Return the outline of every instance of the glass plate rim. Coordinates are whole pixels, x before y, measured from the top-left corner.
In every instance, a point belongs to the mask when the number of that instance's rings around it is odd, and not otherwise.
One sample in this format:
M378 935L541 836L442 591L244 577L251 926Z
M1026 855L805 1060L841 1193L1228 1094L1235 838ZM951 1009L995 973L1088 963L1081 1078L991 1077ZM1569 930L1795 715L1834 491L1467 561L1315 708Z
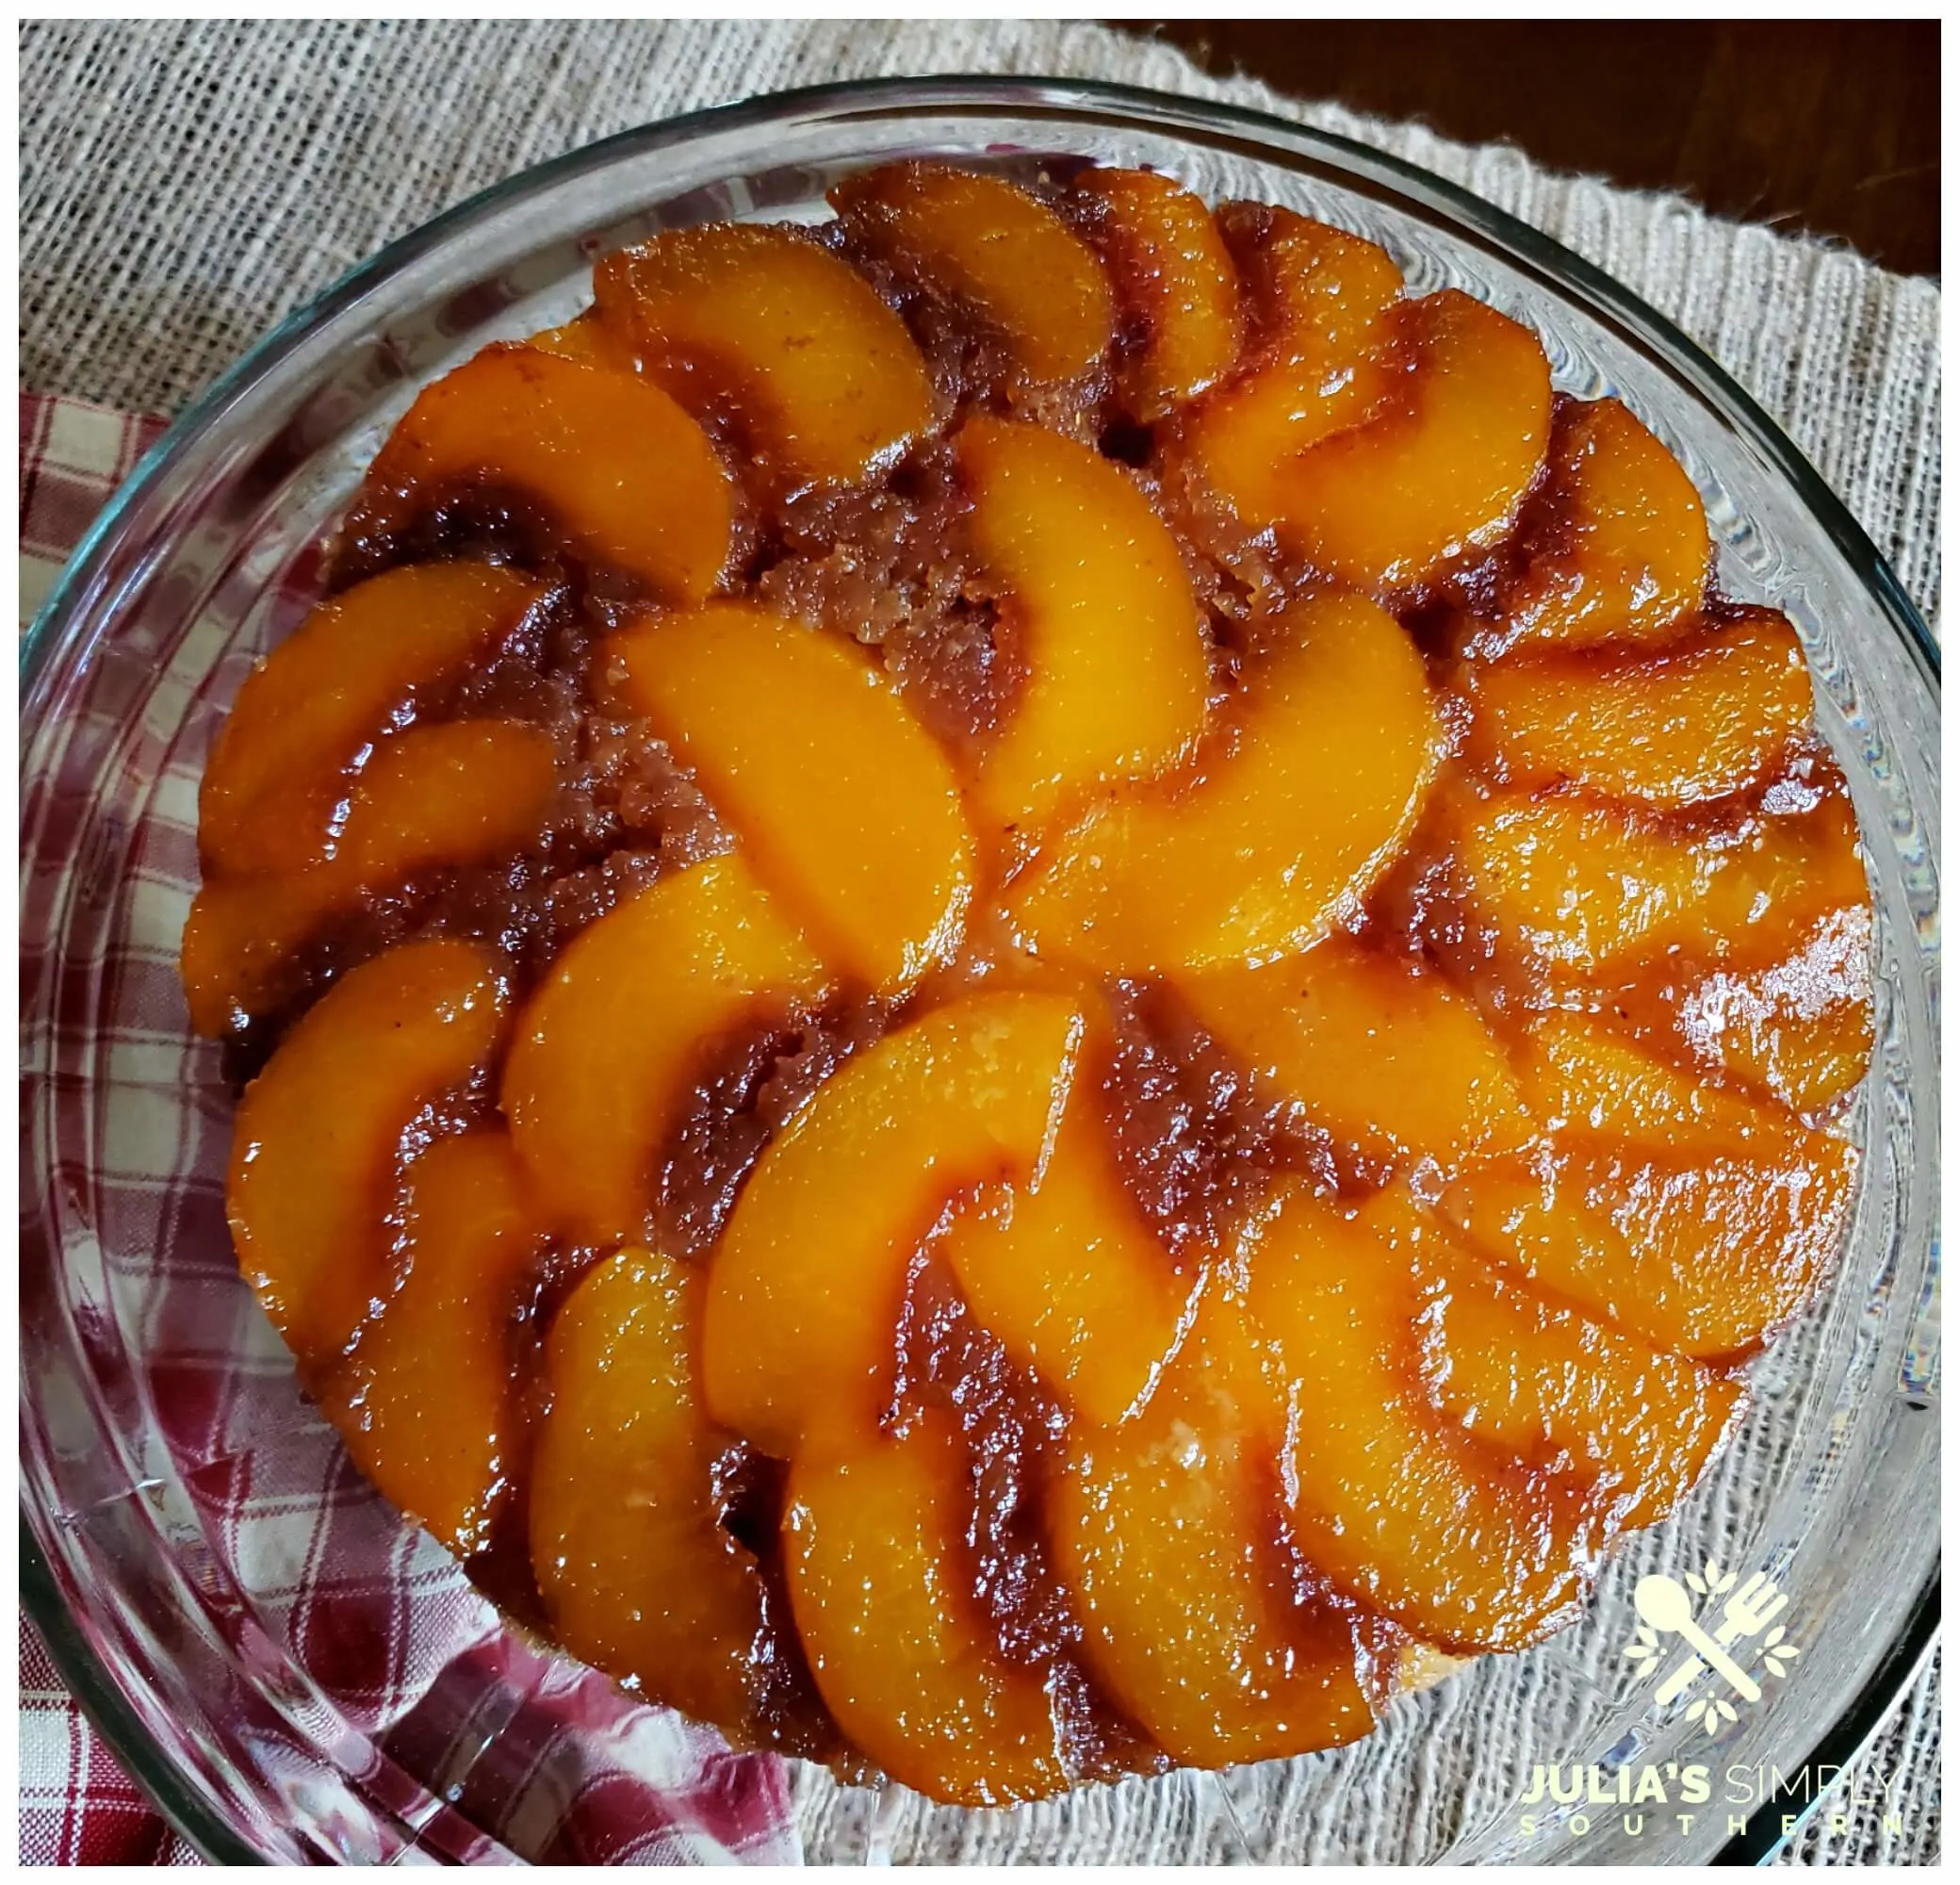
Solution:
M1849 564L1916 659L1932 692L1941 691L1940 646L1871 538L1782 428L1731 374L1663 313L1557 239L1440 174L1364 142L1254 108L1120 83L1059 77L945 74L842 80L765 93L633 125L527 168L459 202L380 249L270 330L169 425L84 533L21 643L19 676L24 777L29 757L25 735L41 715L41 681L110 547L140 501L228 406L368 290L487 217L536 191L710 130L755 128L812 114L847 119L860 107L887 116L896 109L991 112L1011 108L1034 116L1114 119L1164 132L1247 133L1260 156L1328 160L1347 188L1360 180L1465 225L1608 314L1681 373L1769 458ZM206 1857L221 1863L264 1863L205 1801L185 1788L69 1615L23 1496L22 1602L83 1712L175 1828ZM1894 1706L1928 1663L1940 1635L1940 1561L1936 1554L1927 1582L1882 1663L1818 1738L1808 1766L1827 1755L1840 1769L1869 1748ZM1821 1802L1807 1801L1786 1834L1781 1803L1765 1803L1712 1862L1762 1863L1797 1833Z

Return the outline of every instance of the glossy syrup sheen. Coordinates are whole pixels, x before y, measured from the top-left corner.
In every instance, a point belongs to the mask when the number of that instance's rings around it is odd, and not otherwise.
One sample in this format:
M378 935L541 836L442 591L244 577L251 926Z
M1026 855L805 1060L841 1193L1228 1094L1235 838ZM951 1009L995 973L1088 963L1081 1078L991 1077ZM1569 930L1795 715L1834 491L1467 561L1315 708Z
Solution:
M1831 1128L1870 1054L1869 911L1854 824L1788 623L1710 595L1708 534L1685 475L1628 412L1558 397L1529 331L1459 295L1409 301L1381 251L1277 208L1206 205L1160 178L1090 171L1035 187L908 164L849 180L822 230L699 227L601 263L596 310L525 348L495 348L424 394L380 456L338 545L338 592L243 692L204 785L205 889L184 946L194 1019L247 1074L229 1204L241 1262L372 1481L445 1539L514 1620L727 1734L980 1806L1176 1763L1228 1765L1354 1740L1438 1655L1517 1648L1571 1621L1613 1539L1686 1496L1747 1401L1741 1363L1812 1301L1833 1265L1856 1161Z

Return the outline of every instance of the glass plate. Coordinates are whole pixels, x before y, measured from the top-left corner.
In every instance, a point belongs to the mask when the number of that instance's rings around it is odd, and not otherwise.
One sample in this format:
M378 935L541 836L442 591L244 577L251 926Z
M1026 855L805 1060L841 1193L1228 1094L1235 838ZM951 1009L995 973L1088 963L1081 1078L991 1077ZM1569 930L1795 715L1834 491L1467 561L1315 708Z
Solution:
M195 1842L218 1859L866 1859L1099 1860L1698 1860L1763 1851L1814 1794L1815 1763L1848 1759L1918 1665L1937 1613L1937 679L1931 639L1869 541L1770 420L1682 335L1590 266L1465 192L1362 146L1252 113L1110 87L963 80L852 85L773 97L629 132L524 174L396 243L266 340L172 428L91 531L26 643L24 693L22 1406L24 1595L66 1674L125 1762ZM316 588L321 536L417 386L482 346L564 320L586 299L595 256L660 229L715 218L820 219L825 188L850 170L912 154L947 156L1021 175L1058 156L1158 168L1206 195L1285 203L1385 244L1419 292L1459 286L1535 328L1566 391L1623 398L1683 460L1705 497L1725 591L1787 612L1812 663L1821 727L1851 778L1877 911L1878 1050L1849 1125L1865 1154L1854 1222L1829 1295L1758 1367L1749 1423L1707 1482L1668 1523L1629 1541L1579 1625L1528 1655L1488 1658L1395 1709L1358 1746L1227 1773L1131 1780L1011 1811L960 1811L722 1746L522 1637L352 1472L235 1269L221 1209L230 1105L215 1047L190 1036L173 960L195 877L195 792L208 741L250 663L296 621ZM1710 1732L1627 1659L1637 1578L1708 1566L1770 1574L1789 1596L1790 1674Z

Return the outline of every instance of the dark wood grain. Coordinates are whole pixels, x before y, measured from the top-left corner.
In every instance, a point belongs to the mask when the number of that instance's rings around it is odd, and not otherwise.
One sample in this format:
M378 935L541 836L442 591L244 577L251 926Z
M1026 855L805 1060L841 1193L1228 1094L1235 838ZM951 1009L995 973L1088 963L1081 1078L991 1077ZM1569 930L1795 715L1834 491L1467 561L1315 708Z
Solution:
M1843 239L1872 259L1906 273L1939 271L1939 25L1936 21L1563 22L1115 21L1109 25L1162 35L1215 74L1248 73L1297 96L1335 99L1358 110L1422 122L1464 141L1511 140L1545 166L1602 174L1624 186L1680 190L1720 214Z

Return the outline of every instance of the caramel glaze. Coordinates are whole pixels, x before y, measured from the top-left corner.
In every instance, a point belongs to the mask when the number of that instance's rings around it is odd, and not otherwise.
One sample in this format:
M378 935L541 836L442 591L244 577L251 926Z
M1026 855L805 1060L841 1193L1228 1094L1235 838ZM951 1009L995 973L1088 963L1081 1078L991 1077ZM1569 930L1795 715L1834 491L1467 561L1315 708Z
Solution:
M497 951L519 1001L570 938L623 897L668 871L729 848L731 841L692 779L641 725L608 717L596 668L600 640L643 599L618 572L580 566L549 515L521 492L476 489L438 495L406 529L379 532L357 512L330 559L335 589L406 562L468 555L515 563L552 581L550 598L496 663L469 676L430 717L498 713L547 728L558 744L563 778L557 811L533 846L487 867L432 872L334 923L307 942L297 997L227 1042L229 1073L241 1083L338 975L401 940L436 934L476 938ZM966 551L962 494L941 430L858 490L792 493L751 480L723 589L876 647L909 702L959 762L1010 713L1022 673L1011 615ZM971 1575L1004 1656L1049 1671L1071 1771L1083 1778L1165 1768L1168 1761L1097 1688L1075 1651L1081 1630L1042 1545L1043 1487L1067 1428L1068 1412L973 1320L930 1241L914 1263L900 1332L893 1423L930 1404L954 1411L969 1446ZM1195 1274L1281 1179L1300 1176L1339 1198L1364 1198L1386 1178L1334 1143L1293 1103L1269 1093L1161 987L1125 981L1104 989L1115 1039L1102 1099L1124 1183L1176 1270ZM678 1256L703 1258L769 1139L830 1072L907 1013L848 995L812 1015L761 1015L704 1048L693 1100L662 1152L649 1239ZM1091 440L1150 488L1178 536L1207 619L1217 695L1229 696L1271 617L1318 578L1180 490L1156 485L1157 438L1119 411L1101 384L1054 390L1043 410L1018 409ZM763 1565L767 1594L755 1661L758 1704L746 1739L828 1762L850 1778L866 1771L824 1710L790 1620L776 1534L785 1469L732 1438L716 1475L725 1525ZM1430 819L1353 926L1385 949L1426 958L1504 1025L1535 993L1507 979L1442 867ZM1478 620L1491 615L1530 555L1559 542L1565 525L1542 476L1507 540L1395 604L1438 680ZM930 361L943 418L1002 402L1003 346L951 303L909 287L836 224L823 235L904 314ZM519 1626L549 1632L526 1551L526 1488L520 1451L486 1549L467 1565L471 1577ZM1268 1574L1298 1599L1354 1612L1367 1688L1385 1700L1407 1635L1334 1593L1287 1538L1274 1490ZM512 1362L534 1426L543 1410L542 1340L553 1315L600 1251L553 1248L511 1328ZM1039 978L1039 967L1002 961L987 911L977 910L967 959L932 984L1004 973ZM419 1139L490 1116L494 1080L416 1123ZM1229 242L1243 257L1256 252L1257 210L1240 205L1219 215ZM1828 759L1813 747L1792 755L1792 776L1829 779ZM739 420L707 418L740 474ZM1749 815L1716 806L1696 817ZM1454 785L1476 790L1454 761Z
M1067 1764L1086 1780L1168 1765L1139 1729L1097 1691L1077 1656L1081 1630L1051 1565L1045 1542L1044 1482L1059 1465L1069 1413L970 1313L949 1267L927 1245L913 1264L898 1333L896 1386L888 1422L898 1429L926 1407L950 1413L966 1439L971 1465L969 1526L974 1587L1008 1660L1040 1669L1049 1680Z

